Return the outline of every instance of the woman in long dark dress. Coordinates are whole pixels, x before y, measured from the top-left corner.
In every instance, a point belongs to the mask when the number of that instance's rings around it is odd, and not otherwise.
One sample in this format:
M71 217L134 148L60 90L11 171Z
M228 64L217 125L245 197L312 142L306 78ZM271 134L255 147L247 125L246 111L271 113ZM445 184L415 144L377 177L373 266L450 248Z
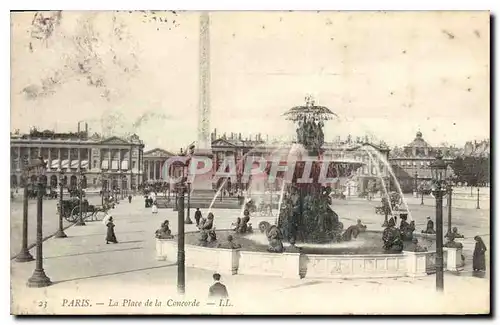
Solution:
M106 224L107 228L106 243L107 244L109 244L109 242L116 243L118 243L115 235L114 228L115 226L113 222L113 218L111 217L110 216L108 223Z
M474 240L476 241L474 250L473 255L473 271L486 271L485 254L486 250L487 250L485 245L481 237L475 235Z

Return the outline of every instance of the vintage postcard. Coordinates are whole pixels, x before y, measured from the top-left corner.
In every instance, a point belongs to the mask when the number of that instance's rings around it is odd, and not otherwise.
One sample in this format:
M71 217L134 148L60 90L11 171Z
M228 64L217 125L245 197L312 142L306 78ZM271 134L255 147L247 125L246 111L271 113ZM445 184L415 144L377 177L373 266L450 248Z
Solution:
M254 12L162 11L31 11L11 13L10 246L12 315L198 314L237 315L325 314L329 315L490 314L490 237L490 12L374 12L292 11Z

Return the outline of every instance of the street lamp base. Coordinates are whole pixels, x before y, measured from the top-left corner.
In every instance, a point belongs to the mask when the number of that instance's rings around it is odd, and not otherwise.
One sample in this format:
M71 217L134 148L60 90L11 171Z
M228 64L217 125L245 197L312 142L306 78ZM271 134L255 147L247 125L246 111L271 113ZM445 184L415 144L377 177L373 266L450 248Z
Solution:
M84 221L79 221L74 224L76 226L85 226L86 225Z
M16 257L15 260L16 262L20 262L20 263L33 261L34 259L33 257L27 249L23 249Z
M54 238L67 238L67 236L62 229L60 229L54 234Z
M187 217L184 222L186 224L193 224L193 221L188 217Z
M48 278L43 269L39 270L35 269L35 270L32 276L28 279L27 286L31 288L37 288L49 286L52 284L51 280Z

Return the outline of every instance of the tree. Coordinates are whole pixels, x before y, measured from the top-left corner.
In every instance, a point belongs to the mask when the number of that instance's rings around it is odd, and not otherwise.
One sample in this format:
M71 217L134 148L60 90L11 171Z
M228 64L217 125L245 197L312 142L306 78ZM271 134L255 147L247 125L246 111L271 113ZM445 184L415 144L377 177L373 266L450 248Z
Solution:
M475 186L484 185L490 182L490 157L475 157L469 156L467 157L459 157L455 159L452 165L455 175L455 181L464 183L466 182L471 186Z

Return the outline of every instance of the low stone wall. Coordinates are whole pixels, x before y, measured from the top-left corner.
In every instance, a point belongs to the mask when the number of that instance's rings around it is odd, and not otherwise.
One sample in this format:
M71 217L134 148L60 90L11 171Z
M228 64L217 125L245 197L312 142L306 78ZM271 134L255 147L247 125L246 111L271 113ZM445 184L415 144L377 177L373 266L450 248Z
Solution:
M374 255L304 255L302 262L302 269L305 270L305 276L309 278L355 278L378 277L398 277L405 276L407 272L407 257L403 254L378 254Z
M435 270L435 252L404 252L399 254L351 255L316 255L310 254L254 252L247 251L213 248L190 245L185 245L186 266L191 267L205 269L224 274L234 274L276 276L286 278L359 278L402 277L406 276L415 277L424 276ZM157 259L177 262L177 241L173 239L157 239L156 246ZM444 258L446 270L455 271L461 261L461 250L446 248Z
M295 253L277 253L259 252L239 251L238 272L238 274L253 275L264 275L277 276L285 278L300 278L300 262L301 254Z

